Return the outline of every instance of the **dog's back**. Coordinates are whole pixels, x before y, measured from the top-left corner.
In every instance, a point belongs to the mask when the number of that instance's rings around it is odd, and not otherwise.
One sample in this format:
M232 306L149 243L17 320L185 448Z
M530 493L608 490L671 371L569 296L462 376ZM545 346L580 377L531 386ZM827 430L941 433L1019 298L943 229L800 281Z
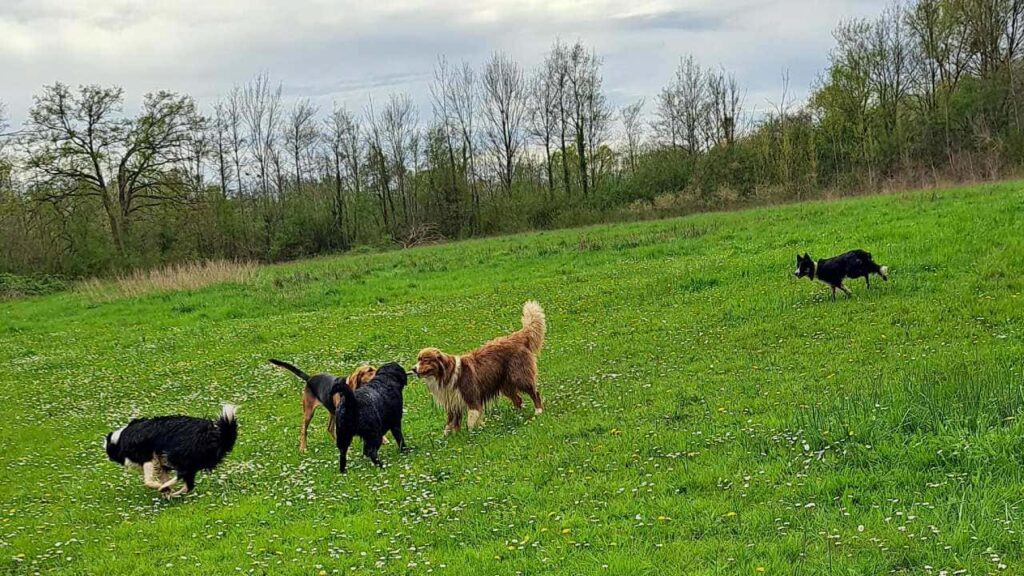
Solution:
M226 405L217 421L179 415L137 419L130 422L127 426L108 437L107 455L114 461L117 455L122 461L126 459L136 464L150 461L156 454L170 468L181 470L207 470L215 468L233 448L237 438L237 424L233 406Z
M339 430L344 427L356 435L375 434L379 437L401 419L403 407L403 389L407 385L408 379L405 369L396 363L389 363L379 368L371 381L352 392L344 382L335 385L335 392L345 398L336 409Z
M817 274L820 279L828 284L837 286L842 283L844 278L860 278L872 273L881 273L883 268L874 262L871 254L861 249L856 249L834 257L820 260L817 267Z

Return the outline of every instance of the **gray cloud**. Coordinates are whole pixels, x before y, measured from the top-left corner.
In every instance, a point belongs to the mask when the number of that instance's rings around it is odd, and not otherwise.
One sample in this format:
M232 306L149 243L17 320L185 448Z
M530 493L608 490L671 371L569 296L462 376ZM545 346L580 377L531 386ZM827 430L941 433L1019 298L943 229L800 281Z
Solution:
M362 2L351 0L252 0L243 4L226 0L179 0L162 4L133 0L94 0L85 4L59 0L5 0L0 16L0 101L7 102L12 119L20 123L40 87L51 82L117 84L125 88L130 111L148 90L167 89L190 93L206 105L263 70L282 83L288 97L307 97L326 107L335 101L360 110L368 98L383 100L390 91L406 91L429 113L429 84L438 55L478 65L494 50L508 52L528 68L538 64L555 39L583 40L603 58L606 89L617 105L646 95L649 103L670 77L681 56L692 54L705 66L722 66L734 72L747 91L747 105L760 107L779 90L782 71L789 69L794 97L801 97L827 61L832 29L843 18L878 15L887 0L739 0L730 2L654 0L626 3L603 0L461 0Z
M613 25L623 30L634 30L638 31L651 30L688 31L713 30L722 28L724 24L724 19L722 15L708 14L687 10L667 10L662 12L622 16L614 19Z

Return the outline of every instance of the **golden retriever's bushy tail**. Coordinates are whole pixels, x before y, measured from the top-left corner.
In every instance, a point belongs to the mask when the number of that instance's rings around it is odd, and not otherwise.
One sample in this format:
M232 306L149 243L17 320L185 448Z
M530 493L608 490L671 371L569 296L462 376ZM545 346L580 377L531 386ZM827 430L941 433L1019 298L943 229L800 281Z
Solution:
M522 323L523 331L527 337L527 347L535 354L539 352L543 344L546 331L546 323L545 314L540 304L536 301L530 300L525 303L523 307Z

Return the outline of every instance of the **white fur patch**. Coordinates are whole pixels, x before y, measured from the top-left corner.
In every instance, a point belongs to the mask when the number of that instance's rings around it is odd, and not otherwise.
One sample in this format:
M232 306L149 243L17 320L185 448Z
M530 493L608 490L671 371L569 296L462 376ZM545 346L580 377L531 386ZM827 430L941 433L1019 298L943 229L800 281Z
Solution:
M888 266L881 266L881 268L880 269L883 276L887 276L889 272L889 270Z
M237 406L230 404L224 404L222 408L221 417L229 421L236 421L236 414Z
M536 408L535 411L535 415L540 415L543 413L543 409L541 408Z
M455 387L454 384L458 379L461 373L461 357L455 356L455 367L450 377L447 382L440 382L436 377L430 376L424 376L423 378L437 405L449 412L461 412L466 411L467 407L461 395Z
M440 382L434 377L430 376L424 376L424 380L437 405L447 411L454 412L460 412L467 409L466 405L462 398L461 394L452 386L442 386Z
M122 433L126 427L121 427L113 432L110 437L110 443L115 445L118 444L120 437Z

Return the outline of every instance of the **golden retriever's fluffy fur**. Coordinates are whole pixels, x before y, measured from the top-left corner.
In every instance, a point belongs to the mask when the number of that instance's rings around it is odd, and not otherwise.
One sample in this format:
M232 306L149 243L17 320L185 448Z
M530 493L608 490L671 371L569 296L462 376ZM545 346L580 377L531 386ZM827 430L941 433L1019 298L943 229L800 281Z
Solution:
M522 405L521 393L527 394L533 402L536 415L543 411L543 403L537 388L537 356L543 344L546 330L545 313L538 302L529 301L524 304L522 312L522 329L512 334L494 339L475 350L459 356L449 355L435 348L426 348L419 353L413 372L424 380L435 400L447 413L446 433L460 429L464 413L468 412L467 424L470 429L482 423L482 412L486 403L501 394L509 398L518 410Z

